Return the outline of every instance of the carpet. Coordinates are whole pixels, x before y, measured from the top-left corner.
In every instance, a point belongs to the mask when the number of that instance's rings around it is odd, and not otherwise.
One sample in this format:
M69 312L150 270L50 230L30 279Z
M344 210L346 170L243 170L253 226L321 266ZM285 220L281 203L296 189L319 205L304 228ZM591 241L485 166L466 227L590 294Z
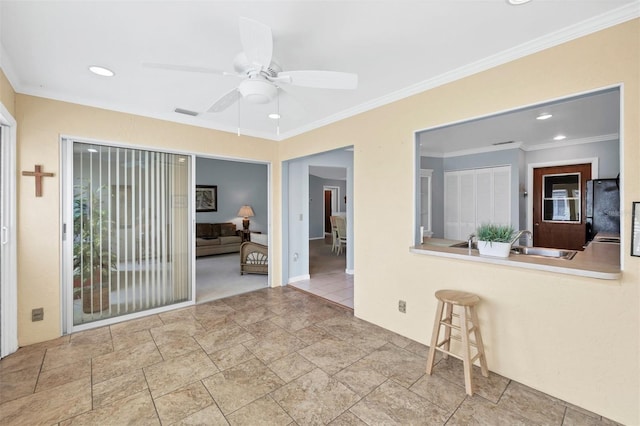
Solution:
M268 279L267 275L248 274L244 275L240 275L240 266L239 253L231 253L218 255L202 257L196 259L196 302L201 303L264 288L268 286Z

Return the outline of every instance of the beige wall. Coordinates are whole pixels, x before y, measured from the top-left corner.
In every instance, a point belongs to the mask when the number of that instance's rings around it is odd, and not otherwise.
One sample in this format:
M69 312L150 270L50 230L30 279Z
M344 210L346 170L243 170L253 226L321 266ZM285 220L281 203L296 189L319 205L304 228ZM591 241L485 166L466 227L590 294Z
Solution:
M19 94L16 98L16 118L18 125L18 170L33 170L34 164L41 164L46 172L54 172L56 177L43 179L43 197L34 197L34 178L18 176L18 334L20 346L54 338L60 336L60 218L60 162L59 155L61 135L73 136L145 146L152 146L191 153L215 154L220 156L251 159L276 163L277 150L276 142L246 137L189 126ZM44 321L31 322L30 317L32 308L44 307Z
M640 258L630 256L631 202L640 200L640 134L639 130L640 56L640 21L635 20L475 75L279 143L279 159L284 160L354 144L355 312L357 316L424 343L429 343L435 308L434 291L443 288L461 289L477 293L483 299L480 315L490 369L532 387L627 424L640 424L639 314ZM414 204L413 181L414 148L413 131L612 85L624 82L623 214L624 274L620 281L607 281L411 254ZM407 300L407 314L400 314L397 309L398 299ZM391 223L395 231L380 239L380 233L370 231L388 228ZM384 194L384 209L380 209L380 194Z
M15 92L13 88L2 70L0 68L0 101L11 115L15 117Z
M279 143L245 137L17 94L14 118L18 121L18 170L32 170L35 163L57 175L44 180L44 197L34 198L31 178L18 177L19 341L23 345L56 337L60 334L59 275L59 138L61 134L196 152L273 161L272 214L273 281L278 284L282 278L277 255L281 244L280 161L348 145L354 145L355 315L427 344L434 315L434 290L446 287L473 291L483 298L480 316L491 370L621 422L640 424L639 309L640 258L629 257L630 213L631 200L640 200L639 83L640 23L635 20L383 107ZM621 281L612 282L409 254L413 236L413 175L415 130L619 83L624 83L623 218L625 272ZM32 323L29 315L33 307L45 307L45 321ZM384 238L371 231L392 223L395 231ZM396 307L398 299L407 300L407 314L399 314ZM380 209L380 193L384 194L385 209Z

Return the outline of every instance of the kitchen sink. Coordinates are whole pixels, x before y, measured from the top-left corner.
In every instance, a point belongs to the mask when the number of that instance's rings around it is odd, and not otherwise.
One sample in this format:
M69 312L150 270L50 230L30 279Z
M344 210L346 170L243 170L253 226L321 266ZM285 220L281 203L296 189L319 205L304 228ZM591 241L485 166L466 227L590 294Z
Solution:
M457 243L450 246L450 247L461 248L468 248L468 242L460 242L462 243ZM477 243L474 241L472 244L471 248L473 249L477 249Z
M515 246L511 248L511 253L519 255L527 255L561 259L570 260L576 255L577 251L573 250L539 247Z

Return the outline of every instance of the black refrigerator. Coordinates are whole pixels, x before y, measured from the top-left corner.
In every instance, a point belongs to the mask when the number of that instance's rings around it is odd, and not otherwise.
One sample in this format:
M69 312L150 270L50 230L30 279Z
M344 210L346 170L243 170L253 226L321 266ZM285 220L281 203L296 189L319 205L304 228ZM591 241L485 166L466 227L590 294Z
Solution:
M619 235L620 231L620 210L619 179L596 179L587 181L586 194L586 223L587 241L591 241L598 232L602 233Z

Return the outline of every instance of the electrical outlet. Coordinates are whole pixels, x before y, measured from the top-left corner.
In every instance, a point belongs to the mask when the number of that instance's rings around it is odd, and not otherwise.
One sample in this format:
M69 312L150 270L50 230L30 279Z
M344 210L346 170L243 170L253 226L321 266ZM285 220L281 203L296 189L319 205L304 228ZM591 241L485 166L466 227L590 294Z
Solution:
M42 321L44 317L43 308L34 308L36 309L32 309L32 322L38 321Z
M399 300L398 304L398 308L399 312L404 313L406 313L406 301L400 300Z

